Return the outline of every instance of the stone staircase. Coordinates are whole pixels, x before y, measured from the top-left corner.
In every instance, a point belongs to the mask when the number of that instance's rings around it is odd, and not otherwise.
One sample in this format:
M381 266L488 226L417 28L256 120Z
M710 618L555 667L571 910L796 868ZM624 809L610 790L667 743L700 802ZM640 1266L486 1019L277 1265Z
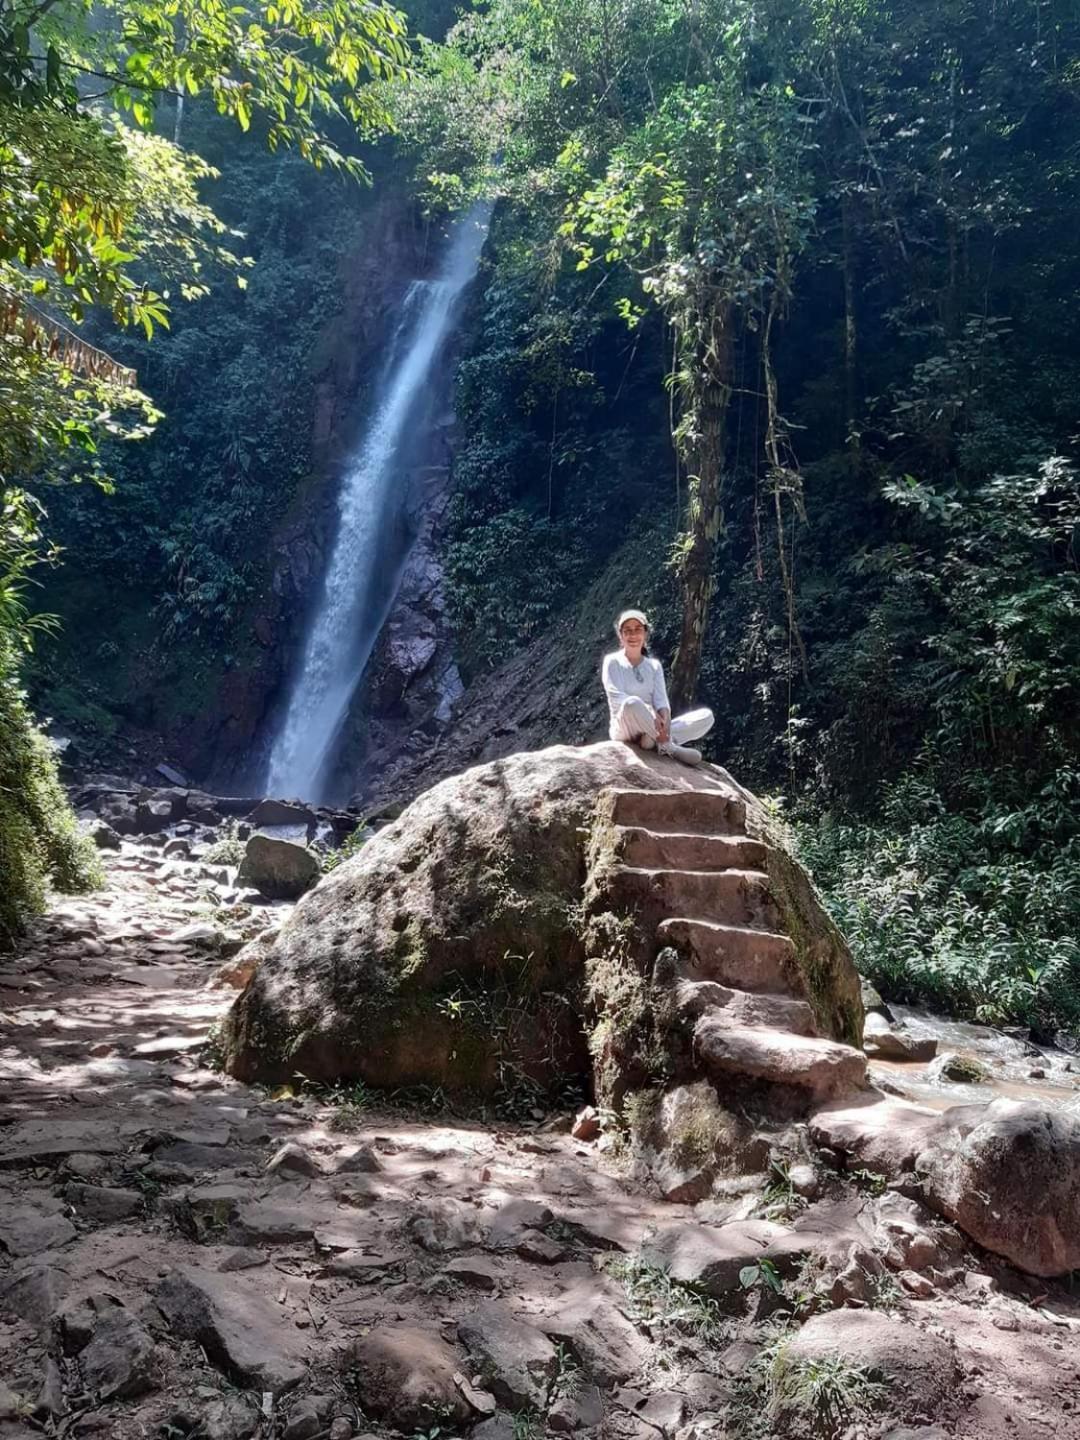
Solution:
M745 834L746 808L740 797L720 791L617 790L612 793L615 865L607 877L606 890L615 908L635 911L646 926L654 925L658 944L678 957L660 956L655 979L673 988L678 1012L692 1030L694 1058L705 1074L720 1087L738 1078L776 1085L814 1102L856 1090L865 1083L866 1059L861 1051L820 1035L791 940L770 890L766 844Z

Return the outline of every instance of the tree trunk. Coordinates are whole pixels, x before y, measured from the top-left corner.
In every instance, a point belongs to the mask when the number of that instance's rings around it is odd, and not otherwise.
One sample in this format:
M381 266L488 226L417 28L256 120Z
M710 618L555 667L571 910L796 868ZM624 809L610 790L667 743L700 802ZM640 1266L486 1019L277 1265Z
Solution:
M856 293L854 270L854 246L850 196L845 193L841 200L843 247L844 328L845 416L845 440L852 462L857 463L860 444L857 428L859 408Z
M722 483L725 452L726 417L732 391L733 349L730 306L722 304L714 308L707 321L687 397L690 428L687 539L679 569L683 613L681 636L672 671L672 701L675 711L692 705L700 670L709 606L715 587L714 571L717 542L723 527Z

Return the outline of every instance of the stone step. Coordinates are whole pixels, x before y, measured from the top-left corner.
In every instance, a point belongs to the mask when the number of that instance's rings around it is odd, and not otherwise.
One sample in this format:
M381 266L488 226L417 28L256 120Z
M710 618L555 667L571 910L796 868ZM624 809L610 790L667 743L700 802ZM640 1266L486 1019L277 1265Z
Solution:
M768 877L761 871L732 869L713 872L624 867L612 871L608 882L609 892L617 905L656 911L658 920L663 915L685 915L776 931L780 926L780 917L770 894Z
M794 945L786 935L748 927L682 917L672 917L660 921L657 934L660 945L676 947L682 958L681 975L688 980L711 980L747 991L804 995L803 987L795 959Z
M713 1078L737 1076L809 1091L816 1101L857 1091L865 1084L866 1058L859 1050L830 1040L793 1034L765 1027L731 1024L714 1011L699 1019L694 1034L695 1052L707 1073Z
M637 868L663 868L706 872L730 868L759 869L765 865L768 849L763 842L741 836L659 832L641 827L624 826L618 829L616 841L618 856L624 864Z
M655 831L665 831L683 834L741 834L745 828L745 804L740 800L723 792L688 790L673 791L614 790L614 822L621 826L643 827Z
M728 1024L740 1026L759 1026L803 1036L816 1036L818 1032L813 1010L809 1003L781 994L753 992L728 987L715 982L681 979L676 982L676 1004L684 1015L697 1020L715 1011Z

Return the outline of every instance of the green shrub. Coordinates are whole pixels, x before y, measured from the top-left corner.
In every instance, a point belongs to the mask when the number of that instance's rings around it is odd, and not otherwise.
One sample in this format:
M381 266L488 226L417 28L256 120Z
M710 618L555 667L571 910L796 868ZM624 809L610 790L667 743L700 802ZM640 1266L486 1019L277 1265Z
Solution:
M229 820L219 833L218 838L208 847L202 859L209 863L239 866L243 860L246 852L246 842L239 837L237 820Z
M960 809L948 807L936 785L912 773L886 789L879 818L870 823L842 822L828 816L796 827L801 855L812 871L829 908L851 944L858 968L891 999L920 1002L986 1023L1018 1022L1048 1028L1080 1029L1080 834L1075 832L1080 775L1063 768L1024 801L1009 801L1024 788L1015 777L1002 774L972 779L984 787Z
M28 917L43 910L48 883L65 892L81 892L97 887L104 880L94 843L80 834L57 774L55 761L47 739L35 726L13 674L4 671L4 658L0 655L0 948L10 946L23 930Z
M363 824L347 836L340 846L327 852L322 859L322 868L324 873L328 873L350 858L357 854L371 836L371 831Z

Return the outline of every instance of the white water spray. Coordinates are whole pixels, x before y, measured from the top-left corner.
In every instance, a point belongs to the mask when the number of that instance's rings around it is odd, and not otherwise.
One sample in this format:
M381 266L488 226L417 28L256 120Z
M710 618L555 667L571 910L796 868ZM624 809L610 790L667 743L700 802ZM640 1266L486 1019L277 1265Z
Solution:
M476 272L490 214L489 204L477 204L455 226L437 278L411 286L390 353L381 394L354 461L347 468L340 493L338 530L320 599L294 683L283 724L271 750L267 793L318 802L327 767L354 693L394 599L405 555L394 555L390 574L385 563L386 542L401 512L403 479L397 462L400 452L414 439L415 417L423 415L432 368L453 324L457 300Z

